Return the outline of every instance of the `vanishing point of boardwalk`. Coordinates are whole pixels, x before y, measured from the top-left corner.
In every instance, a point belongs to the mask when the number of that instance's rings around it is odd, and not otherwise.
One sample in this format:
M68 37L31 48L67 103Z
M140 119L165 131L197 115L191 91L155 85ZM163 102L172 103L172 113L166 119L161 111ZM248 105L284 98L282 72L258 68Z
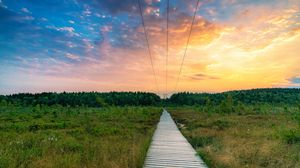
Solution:
M199 156L198 156L196 152L184 137L178 129L175 123L168 112L164 110L161 117L156 130L152 139L152 141L149 149L147 155L144 166L144 168L180 168L178 167L185 168L208 168Z

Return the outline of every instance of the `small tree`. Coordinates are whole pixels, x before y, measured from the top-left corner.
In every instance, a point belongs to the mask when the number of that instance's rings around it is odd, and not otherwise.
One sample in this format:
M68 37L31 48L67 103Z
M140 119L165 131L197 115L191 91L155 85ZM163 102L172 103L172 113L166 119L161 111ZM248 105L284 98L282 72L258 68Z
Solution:
M211 112L213 110L212 107L212 103L209 97L206 97L205 100L205 104L204 111L209 112Z
M226 99L221 102L220 107L220 112L223 113L230 113L234 111L233 106L233 100L231 95L228 95Z
M41 107L40 104L37 104L33 109L34 114L35 113L39 113L41 111Z
M102 97L98 96L96 98L96 102L97 106L102 107L107 107L108 105Z
M295 118L297 121L300 127L300 102L298 105L298 109L296 113L295 114Z
M244 104L240 101L238 101L236 108L236 110L238 114L242 114L246 113L246 108Z

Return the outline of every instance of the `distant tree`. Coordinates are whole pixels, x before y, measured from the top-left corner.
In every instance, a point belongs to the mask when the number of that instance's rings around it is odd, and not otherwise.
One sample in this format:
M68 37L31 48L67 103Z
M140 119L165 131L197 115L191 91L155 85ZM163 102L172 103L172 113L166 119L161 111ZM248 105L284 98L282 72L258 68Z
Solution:
M97 106L101 107L105 107L109 105L105 102L105 100L99 96L97 96L96 99Z
M262 109L261 105L257 102L254 106L253 108L253 112L258 113L259 113L263 110Z
M38 104L36 105L35 106L33 109L33 112L36 113L40 112L41 111L41 107L40 104Z
M233 103L232 96L230 95L228 95L227 98L222 101L220 105L220 112L223 113L230 113L234 111L233 108Z
M58 104L64 106L70 105L70 106L74 107L78 106L97 107L111 105L124 106L155 105L160 104L161 100L160 97L153 93L139 92L111 92L107 93L91 92L80 92L76 93L72 92L73 93L62 92L64 93L44 93L32 94L26 93L16 94L5 96L0 96L0 103L2 99L6 100L10 103L15 105L19 104L23 106L34 106L38 104L43 105L53 105Z
M210 98L208 97L206 97L205 100L205 104L207 107L211 107L212 106L212 102Z
M254 89L248 90L232 91L220 93L211 94L205 93L189 93L185 92L173 94L169 99L169 103L179 105L195 105L193 104L201 105L205 105L206 101L201 101L208 97L209 97L213 104L220 105L225 98L230 94L232 97L232 101L235 102L239 101L246 105L265 104L289 105L297 105L300 100L300 89L294 88L271 88L267 89Z
M2 101L1 99L0 106L7 106L7 101L3 99Z
M236 108L236 110L235 110L238 114L242 114L246 113L246 108L244 104L240 101L238 101Z
M0 103L5 99L7 105L16 106L36 106L37 104L44 105L49 105L51 106L57 104L64 106L70 105L72 107L80 106L91 107L100 107L108 105L123 106L151 106L166 103L174 105L191 105L219 107L222 105L222 108L226 111L233 111L232 105L239 101L245 105L267 104L278 105L297 105L300 101L300 89L284 88L273 88L269 89L257 89L234 91L210 94L211 93L193 93L185 92L173 94L170 98L165 101L163 100L157 95L153 93L139 92L110 92L106 93L92 92L76 92L69 93L65 92L61 93L41 93L35 94L25 93L2 96L0 94ZM96 100L100 98L102 100Z

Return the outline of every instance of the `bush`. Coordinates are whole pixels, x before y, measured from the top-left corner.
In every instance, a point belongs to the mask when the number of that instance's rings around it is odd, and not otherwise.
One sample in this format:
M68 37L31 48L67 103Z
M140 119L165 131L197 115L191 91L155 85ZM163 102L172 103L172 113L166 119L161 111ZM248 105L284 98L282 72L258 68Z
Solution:
M291 144L300 143L300 131L298 130L290 130L288 131L283 134L283 138L284 140L287 144Z
M234 112L233 105L233 101L232 96L228 95L227 98L222 101L219 108L220 113L228 113L226 114L233 112Z
M107 107L108 105L102 97L97 96L96 99L97 106L102 107Z
M235 106L235 111L239 114L245 114L246 112L246 108L244 104L242 102L238 101L236 108Z

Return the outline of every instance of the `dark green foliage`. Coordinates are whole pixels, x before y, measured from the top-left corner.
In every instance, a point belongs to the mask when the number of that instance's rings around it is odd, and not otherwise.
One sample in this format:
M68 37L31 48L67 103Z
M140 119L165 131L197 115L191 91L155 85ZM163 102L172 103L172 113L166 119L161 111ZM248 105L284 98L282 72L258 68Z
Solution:
M36 106L36 111L42 105L46 105L50 106L55 105L69 106L73 107L80 106L95 107L118 106L143 106L158 105L161 101L160 97L153 93L139 92L114 92L104 93L92 92L88 92L68 93L65 92L61 93L40 93L36 94L26 93L15 94L6 96L0 96L0 106L6 106L7 102L20 105L27 106Z
M219 107L221 113L229 113L234 112L233 105L233 101L231 96L229 94L226 99L222 100L222 101L220 105L220 109Z
M173 94L168 101L170 104L179 105L206 105L209 99L209 104L216 105L221 105L225 108L229 108L228 107L225 102L227 98L227 104L228 102L228 96L232 97L232 102L235 106L238 102L249 105L262 104L276 104L281 105L285 104L290 105L297 105L300 101L300 89L292 88L271 88L267 89L256 89L248 90L232 91L220 93L193 93L185 92L181 93ZM230 109L225 109L223 110L227 111Z
M239 100L236 106L236 111L240 114L245 114L246 112L246 108L244 104L241 102Z
M283 134L283 137L286 142L286 143L291 144L299 143L300 141L300 131L296 130L289 130Z
M273 88L271 89L258 89L235 91L231 91L227 92L210 94L211 93L190 93L186 92L173 94L170 98L166 100L162 99L157 95L153 93L139 92L115 92L101 93L97 92L59 93L39 93L37 94L23 93L4 96L0 96L0 106L35 106L34 110L38 111L44 105L50 106L55 105L75 107L81 106L90 107L124 106L145 106L168 105L180 106L183 105L191 105L204 106L211 110L213 108L218 107L215 112L229 113L234 112L237 106L239 108L238 113L244 113L244 105L257 105L259 108L262 104L277 105L298 105L300 101L300 89L282 88ZM258 108L255 112L259 112L262 110ZM299 112L300 110L300 104L299 106ZM207 111L209 110L205 109L203 110Z

